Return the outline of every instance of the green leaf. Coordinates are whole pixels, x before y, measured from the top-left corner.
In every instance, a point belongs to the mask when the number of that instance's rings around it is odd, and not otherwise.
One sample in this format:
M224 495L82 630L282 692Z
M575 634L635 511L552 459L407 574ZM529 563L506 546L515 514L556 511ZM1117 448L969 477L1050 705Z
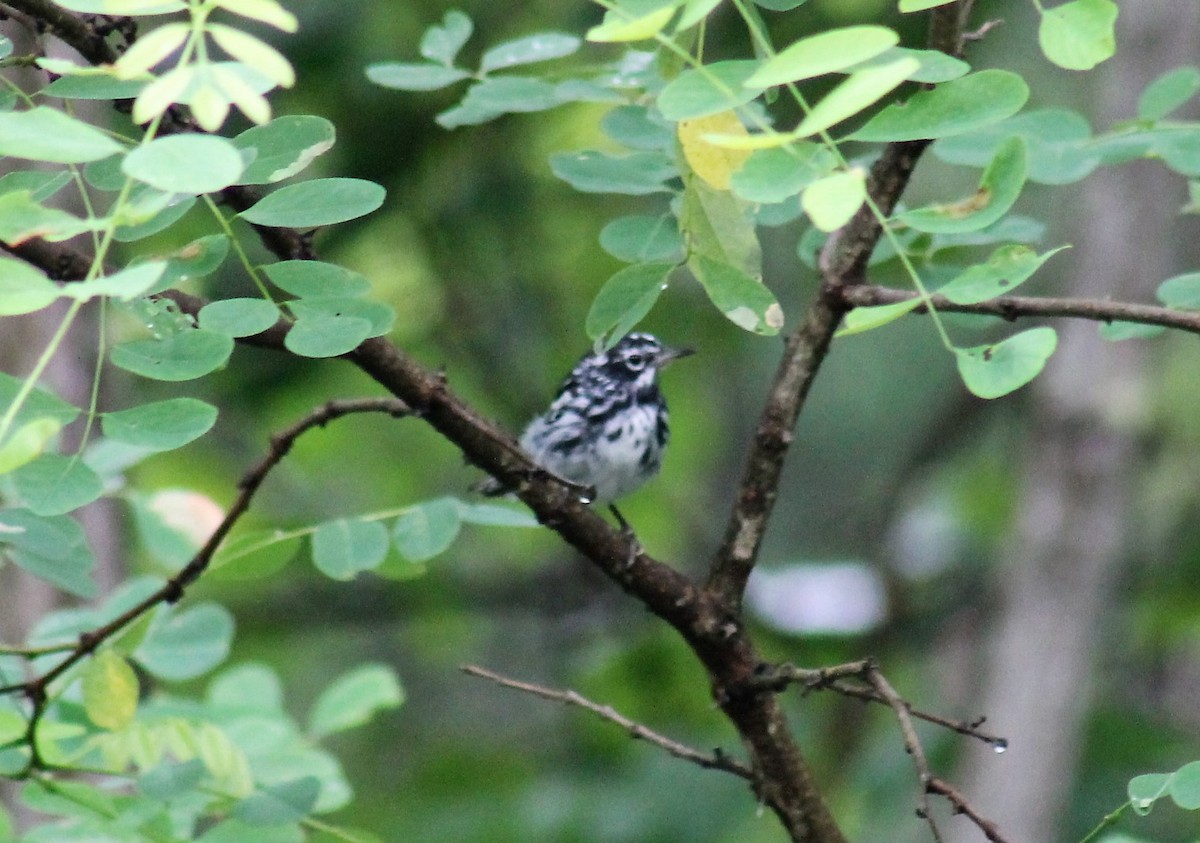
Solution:
M0 112L0 155L57 163L82 163L101 159L122 151L123 147L106 134L86 123L49 106L39 106L25 111Z
M106 437L156 451L163 451L178 448L200 437L213 427L218 415L216 407L194 398L184 397L154 402L126 410L106 413L102 416L102 430Z
M126 301L141 297L158 284L167 264L162 261L149 261L143 263L133 264L111 275L65 285L61 292L64 296L82 301L86 301L99 296L111 297Z
M995 156L982 175L979 187L973 195L955 203L934 205L905 212L897 216L897 220L917 230L930 233L957 233L981 230L995 223L1008 212L1015 203L1024 185L1026 173L1026 147L1023 139L1014 136L1005 141L997 148Z
M960 374L967 388L978 397L989 399L1004 396L1025 385L1039 374L1057 346L1057 333L1050 327L1039 327L1020 332L998 343L970 348L955 348L956 360Z
M361 571L373 569L383 562L388 552L388 530L378 521L352 520L342 518L319 525L312 536L313 561L318 570L335 580L351 580Z
M1132 339L1147 339L1163 334L1166 330L1166 326L1117 320L1109 323L1099 323L1099 334L1105 340L1114 342Z
M639 215L620 217L609 222L601 231L599 237L600 245L610 254L625 262L680 261L684 255L683 242L675 218L668 213L658 216L643 216Z
M395 313L391 307L381 302L367 299L338 296L310 296L288 302L287 306L300 322L316 320L339 319L354 319L365 320L368 324L368 337L384 335L392 329L395 319Z
M910 58L918 60L918 67L907 76L909 81L934 84L948 81L961 77L970 71L970 65L963 61L936 50L904 48L896 46L884 51L876 57L848 69L852 71L883 65L900 58Z
M292 87L295 82L295 72L290 62L276 49L260 39L238 29L222 24L209 22L205 27L205 31L222 50L238 62L281 87Z
M41 93L46 96L67 99L98 100L118 100L135 98L149 83L144 79L118 79L106 73L101 74L75 75L61 76L42 89Z
M746 203L729 192L715 189L699 178L688 178L680 214L680 227L684 232L690 254L703 254L719 263L730 264L752 278L761 276L762 257L754 223L749 214Z
M257 843L303 843L307 839L306 833L298 823L266 827L252 825L233 816L213 826L196 839L196 843L246 843L250 841Z
M729 60L705 65L701 68L685 70L663 88L657 102L658 109L665 118L672 121L701 117L729 110L752 100L760 93L763 86L749 86L748 81L758 66L758 62L750 60Z
M6 545L8 555L20 568L72 594L85 598L94 597L98 591L91 575L95 561L87 545L83 531L75 521L66 516L40 517L25 509L0 510L0 545Z
M164 230L177 222L195 205L196 197L188 195L168 193L140 184L135 186L129 203L117 209L116 219L119 223L114 236L118 242L131 242L145 238Z
M43 206L32 198L32 192L28 190L14 190L0 196L0 239L13 247L31 239L42 238L52 242L64 240L89 230L90 224L62 210Z
M676 136L675 127L661 118L657 112L640 105L620 105L608 111L601 120L601 129L609 138L631 149L642 150L653 150L673 152Z
M287 564L299 551L301 540L298 536L277 530L260 530L241 534L223 542L213 560L211 568L216 577L231 579L256 579L272 574Z
M263 268L271 282L284 291L300 297L335 296L348 297L365 295L371 291L371 283L364 275L334 264L309 260L288 260L266 265Z
M103 729L121 730L132 722L137 712L139 689L137 676L126 660L111 647L106 647L94 655L86 664L82 673L82 696L84 709L90 721Z
M1092 172L1100 162L1100 156L1093 148L1091 128L1087 120L1077 112L1054 109L1046 109L1020 114L977 131L938 140L933 147L933 152L945 161L972 166L984 166L991 160L1000 144L1015 135L1025 140L1028 159L1028 179L1039 183L1057 185L1077 182Z
M260 298L234 298L209 303L202 308L198 315L198 323L201 328L234 337L252 336L261 333L274 325L280 317L280 311L274 303Z
M620 270L606 282L592 303L585 322L585 328L589 338L597 341L608 334L606 346L610 347L645 317L667 286L667 278L675 267L675 263L662 262L637 264Z
M731 189L734 194L745 200L758 203L773 204L797 195L813 182L831 173L835 165L834 156L820 144L798 141L785 147L757 150L731 178Z
M321 789L320 780L311 775L267 787L251 795L234 806L233 816L249 825L258 826L275 826L297 822L312 811Z
M224 8L232 13L265 23L283 31L291 33L297 31L298 23L296 16L287 10L276 0L211 0L214 5Z
M68 171L15 170L0 176L0 194L24 190L30 191L32 200L38 203L47 200L72 181L72 174Z
M1118 6L1110 0L1072 0L1043 12L1038 35L1042 51L1051 62L1067 70L1088 70L1111 57L1115 51L1114 27L1118 13Z
M660 152L638 152L621 157L590 150L579 152L554 154L550 156L550 168L556 176L572 185L577 190L587 193L613 193L640 195L671 191L664 182L679 175L674 163Z
M1160 284L1157 290L1157 296L1164 305L1172 308L1188 310L1200 309L1200 271L1178 275L1166 280Z
M461 522L485 526L493 526L513 528L534 528L540 526L536 518L528 509L489 503L457 501Z
M371 82L387 88L409 91L431 91L446 87L464 79L471 78L471 73L461 69L430 63L381 62L368 65L366 69L366 76Z
M55 419L43 417L18 425L0 445L0 475L6 474L30 462L42 454L48 444L61 430L62 424Z
M157 138L132 150L122 162L122 171L131 177L165 191L186 194L201 194L214 192L238 182L244 168L242 157L237 148L230 140L214 135L192 134L178 134Z
M183 10L187 7L182 0L56 0L54 4L73 11L89 14L102 14L124 16L153 15L166 14Z
M140 32L138 37L114 64L112 70L119 79L129 80L144 76L182 46L188 38L191 31L187 24L175 21L144 32Z
M169 254L165 255L166 267L158 283L150 292L160 292L175 286L188 279L203 277L216 270L224 260L229 250L229 238L223 234L215 234L202 237Z
M803 208L818 230L829 232L839 229L851 219L866 199L866 173L858 167L847 171L833 173L812 183L805 189L801 199Z
M392 532L392 541L398 552L410 562L421 562L441 554L452 544L460 529L460 520L455 499L446 497L436 499L412 506L396 519Z
M3 707L0 711L0 746L6 745L23 738L28 730L28 722L20 713ZM4 677L6 684L10 681L8 677Z
M51 392L36 386L26 398L15 419L18 424L41 418L49 418L55 420L62 426L69 424L79 416L80 410ZM0 372L0 408L7 409L13 402L24 385L25 380Z
M712 302L725 317L739 327L758 334L768 336L777 334L783 325L783 312L774 296L762 282L748 275L738 268L697 253L687 264L705 290Z
M254 157L238 180L238 184L251 185L269 184L291 177L309 165L318 156L328 152L334 144L336 133L330 121L310 114L289 114L274 119L262 126L252 126L233 139L233 146L242 150L253 150Z
M160 609L153 618L146 638L133 654L135 660L158 678L177 681L194 678L207 672L228 657L234 630L234 622L231 614L223 607L215 603L200 603L182 611Z
M284 338L285 347L293 353L304 357L323 358L339 356L350 352L372 335L372 323L364 318L317 313L297 320Z
M473 25L471 19L461 11L452 10L445 13L441 24L432 26L427 29L420 40L419 51L422 56L436 62L446 65L452 64L456 56L473 32Z
M917 309L924 302L919 296L904 301L881 305L857 307L846 315L840 328L834 336L843 337L865 332L888 324Z
M287 185L269 194L238 216L254 224L277 227L309 228L342 222L368 214L381 206L386 193L383 187L367 180L350 178L325 178Z
M936 291L951 301L960 304L973 304L1009 293L1029 278L1051 257L1067 247L1063 246L1039 255L1027 247L1020 245L1005 245L995 250L985 263L970 267Z
M459 106L437 115L435 121L444 128L450 129L466 125L474 125L486 122L507 113L527 113L545 110L562 104L564 100L560 98L558 86L539 78L515 76L504 76L485 79L470 86Z
M899 43L899 37L893 30L881 26L863 25L832 29L797 41L774 56L761 63L746 83L749 87L761 89L844 70L879 55Z
M793 133L793 137L799 138L819 133L859 113L892 91L906 80L920 65L915 59L901 58L887 64L856 71L824 97L812 108Z
M400 707L406 697L395 672L390 666L382 664L366 664L355 668L339 677L321 693L309 713L307 731L310 738L318 740L334 733L366 725L378 711Z
M149 798L160 801L165 801L187 795L197 787L207 774L204 762L198 758L182 762L163 762L137 778L138 789Z
M50 453L45 453L15 470L11 475L14 488L17 494L27 507L35 513L43 516L62 515L99 498L103 492L103 484L98 475L79 458Z
M541 62L567 56L576 52L582 43L581 39L569 34L551 31L526 36L496 45L485 52L482 57L480 67L481 72L486 73L515 66Z
M1127 790L1130 802L1135 812L1143 816L1149 813L1153 803L1166 794L1171 778L1170 774L1144 774L1134 777L1129 781Z
M602 23L589 29L585 34L586 40L601 43L619 43L645 40L653 37L661 31L674 15L676 4L670 0L664 0L661 2L627 3L605 12Z
M58 287L47 279L43 273L24 261L6 257L0 257L0 316L9 316L35 312L42 309L58 298L60 292Z
M154 380L171 381L185 381L203 376L223 366L231 355L234 344L230 336L202 329L192 329L158 339L134 341L114 347L110 357L113 364L122 369Z
M1162 119L1192 98L1200 89L1200 70L1195 67L1181 67L1163 74L1153 81L1143 92L1139 99L1137 113L1139 119L1156 121Z
M848 137L853 140L881 142L939 138L975 130L1012 116L1025 104L1029 95L1028 84L1017 74L999 69L988 69L946 82L930 90L917 91L906 103L889 105L873 117L861 128Z
M1200 761L1193 761L1183 766L1172 774L1168 790L1170 796L1177 806L1186 810L1195 810L1200 809Z
M898 8L901 13L909 13L926 10L948 4L956 0L899 0Z

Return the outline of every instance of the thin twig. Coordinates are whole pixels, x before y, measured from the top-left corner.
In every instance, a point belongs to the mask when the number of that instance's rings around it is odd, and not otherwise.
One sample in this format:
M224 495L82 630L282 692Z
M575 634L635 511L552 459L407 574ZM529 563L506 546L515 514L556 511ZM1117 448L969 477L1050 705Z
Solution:
M679 742L664 736L622 715L609 706L596 703L571 690L558 690L535 684L513 679L475 665L463 665L459 668L467 674L487 679L505 687L529 693L542 698L585 709L626 730L633 738L646 741L683 760L688 761L706 769L714 769L728 772L748 780L753 780L753 773L748 767L718 751L711 755L704 754Z
M248 508L254 496L269 473L280 463L303 433L346 415L367 412L384 412L396 417L408 416L412 410L403 402L392 397L329 401L280 433L272 436L267 454L243 476L238 485L239 495L213 533L187 564L161 587L137 604L102 626L82 634L68 655L39 677L24 683L0 687L0 694L23 693L33 706L25 737L31 751L27 771L43 767L43 762L36 743L36 728L48 705L50 684L110 638L160 603L173 603L181 599L185 591L207 568L224 539Z
M1106 323L1126 322L1167 327L1193 333L1200 333L1200 313L1193 311L1183 311L1161 306L1091 299L1020 296L1001 296L977 303L961 304L953 302L943 296L934 294L930 300L937 311L969 313L995 316L1011 321L1021 317L1078 318ZM840 298L849 308L900 303L917 298L917 294L909 291L879 286L859 286L840 290ZM925 304L914 307L914 313L926 313Z
M851 683L846 679L864 679L874 663L870 658L842 665L813 669L802 668L789 664L782 664L769 667L760 672L753 684L772 691L780 691L792 684L801 685L806 692L812 690L830 690L841 695L865 701L887 705L891 704L873 688ZM910 714L914 717L955 732L981 741L1000 751L1007 748L1008 742L1006 738L983 732L980 728L987 718L981 717L972 721L956 720L915 708L906 702Z
M908 705L875 666L870 665L865 675L866 680L892 709L898 721L906 750L912 758L917 769L921 786L919 801L918 815L928 823L934 840L940 843L943 839L932 811L929 798L929 785L934 779L921 743L915 729Z
M977 826L987 839L993 843L1009 843L1008 839L1002 835L997 825L984 817L976 811L959 791L948 783L937 777L933 777L925 784L928 792L943 796L949 801L954 811L967 817Z

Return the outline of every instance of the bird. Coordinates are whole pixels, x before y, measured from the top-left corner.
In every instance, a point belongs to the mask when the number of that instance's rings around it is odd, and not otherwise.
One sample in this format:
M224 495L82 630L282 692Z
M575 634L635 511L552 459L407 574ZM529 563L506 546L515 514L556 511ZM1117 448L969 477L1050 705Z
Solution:
M667 404L659 385L659 371L675 360L694 353L690 348L671 348L649 333L627 333L609 349L584 355L564 380L548 409L527 424L518 442L540 467L561 479L586 489L586 501L607 504L624 531L630 528L613 503L641 486L659 472L670 432ZM510 491L491 478L475 486L486 495L498 495Z

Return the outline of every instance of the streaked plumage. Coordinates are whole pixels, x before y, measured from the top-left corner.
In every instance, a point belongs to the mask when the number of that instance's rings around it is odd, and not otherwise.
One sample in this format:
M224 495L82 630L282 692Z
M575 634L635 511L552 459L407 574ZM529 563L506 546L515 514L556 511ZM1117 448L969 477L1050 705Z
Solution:
M597 500L609 503L633 491L658 473L669 437L668 409L658 383L658 372L671 361L692 352L670 348L648 333L628 334L606 352L584 356L564 381L548 411L532 420L520 437L521 445L541 466L560 477L595 490Z

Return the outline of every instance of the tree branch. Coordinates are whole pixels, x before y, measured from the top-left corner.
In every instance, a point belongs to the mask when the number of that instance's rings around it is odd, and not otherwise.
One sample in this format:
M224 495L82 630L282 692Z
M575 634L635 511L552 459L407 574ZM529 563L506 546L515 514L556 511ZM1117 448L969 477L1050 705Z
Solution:
M285 457L299 437L309 430L350 414L369 412L384 412L396 417L408 416L412 411L403 402L388 398L368 398L352 400L331 401L313 411L282 432L271 437L268 453L238 482L239 494L218 526L188 563L157 590L104 625L82 634L66 656L46 672L28 682L0 687L0 694L23 693L31 703L32 711L24 740L30 748L29 771L43 766L36 739L37 726L48 705L50 684L124 628L160 603L173 603L182 598L187 587L202 575L225 538L246 511L265 478Z
M748 780L753 780L753 772L746 766L718 751L712 755L707 755L662 735L622 715L609 706L596 703L571 690L562 691L509 678L489 670L473 665L463 665L459 668L467 674L487 679L503 686L535 695L542 698L586 709L626 730L633 738L647 741L676 757L704 768L724 771Z
M1200 334L1200 312L1176 310L1168 307L1090 299L1019 296L1002 296L971 304L959 304L935 293L931 298L934 308L939 311L992 315L1010 321L1023 317L1079 318L1108 323L1120 321L1167 327ZM899 303L919 297L914 292L879 286L858 286L841 290L839 294L843 303L850 308ZM927 313L926 306L921 303L912 312Z
M890 143L871 169L866 187L875 209L863 204L848 224L829 237L820 257L821 287L798 328L789 337L755 433L723 542L713 560L705 589L737 614L775 503L784 463L798 418L836 330L848 308L840 291L864 283L867 262L883 231L875 210L885 216L890 214L909 181L919 158L930 140ZM956 56L962 51L964 26L973 0L962 0L932 11L928 41L930 47Z

